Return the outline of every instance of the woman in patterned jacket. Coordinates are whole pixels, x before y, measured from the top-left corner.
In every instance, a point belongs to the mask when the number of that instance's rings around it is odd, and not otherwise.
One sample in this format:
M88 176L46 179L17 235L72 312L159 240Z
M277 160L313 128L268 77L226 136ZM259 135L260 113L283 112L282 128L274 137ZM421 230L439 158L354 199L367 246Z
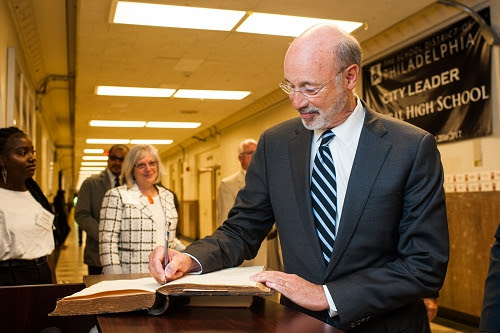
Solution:
M175 235L178 221L178 215L174 203L174 194L160 185L161 176L163 169L156 149L150 145L136 145L129 151L124 160L120 179L123 185L114 188L108 191L103 199L100 215L99 234L99 251L104 274L139 273L147 273L149 261L148 255L158 245L165 245L165 238L168 234L169 242L169 247L181 251L185 248Z

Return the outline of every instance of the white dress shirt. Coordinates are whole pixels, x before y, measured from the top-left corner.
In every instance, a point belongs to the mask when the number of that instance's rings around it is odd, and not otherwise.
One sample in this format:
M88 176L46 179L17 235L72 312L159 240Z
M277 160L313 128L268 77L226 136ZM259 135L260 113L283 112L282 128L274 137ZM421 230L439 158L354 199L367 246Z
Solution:
M356 95L357 104L353 112L345 122L338 126L331 129L335 136L329 143L329 147L332 154L336 174L337 186L337 198L336 233L338 235L344 201L348 183L359 140L360 135L362 128L365 115L365 111L359 99ZM310 168L311 177L315 157L321 142L321 136L327 128L315 130L312 145ZM322 285L330 307L329 312L331 317L338 315L336 307L326 285Z

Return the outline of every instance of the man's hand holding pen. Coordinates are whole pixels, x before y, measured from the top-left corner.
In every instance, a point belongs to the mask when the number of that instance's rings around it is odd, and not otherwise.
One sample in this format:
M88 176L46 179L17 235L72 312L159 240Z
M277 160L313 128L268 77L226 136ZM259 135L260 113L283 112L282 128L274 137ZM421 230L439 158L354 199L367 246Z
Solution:
M157 246L149 256L149 270L152 277L154 277L157 282L163 284L169 281L175 280L190 272L197 271L201 269L196 261L186 254L180 252L173 249L166 250L165 246ZM167 260L169 263L165 264Z

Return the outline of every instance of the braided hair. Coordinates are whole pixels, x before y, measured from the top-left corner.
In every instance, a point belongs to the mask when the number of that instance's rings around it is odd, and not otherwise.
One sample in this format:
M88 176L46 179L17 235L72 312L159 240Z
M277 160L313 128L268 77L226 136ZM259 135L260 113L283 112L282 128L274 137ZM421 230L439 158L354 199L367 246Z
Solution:
M18 128L13 126L0 129L0 154L6 153L7 146L8 142L11 138L27 137L27 134ZM32 195L35 199L38 202L47 210L52 213L52 210L49 202L38 185L32 177L26 179L25 184L28 190ZM0 162L0 164L0 170L4 168Z
M0 154L6 153L5 152L5 150L7 146L7 144L10 138L25 137L27 136L23 131L16 127L10 126L12 127L0 128Z

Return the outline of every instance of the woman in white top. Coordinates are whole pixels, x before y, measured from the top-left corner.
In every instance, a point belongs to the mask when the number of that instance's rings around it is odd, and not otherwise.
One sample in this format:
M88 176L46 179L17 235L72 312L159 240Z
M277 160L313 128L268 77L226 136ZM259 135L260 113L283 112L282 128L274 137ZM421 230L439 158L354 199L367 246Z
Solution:
M169 241L169 247L181 251L185 249L181 242L175 237L178 220L178 216L174 203L174 194L160 185L161 175L163 168L160 162L157 150L152 145L137 145L132 148L126 156L122 166L121 179L122 185L109 190L104 197L101 208L99 230L99 251L104 274L139 273L148 273L149 253L158 245L165 245L165 239L168 229Z
M32 142L25 133L15 127L0 128L0 273L0 286L7 286L33 284L52 284L52 276L47 257L54 249L53 222L54 216L51 211L49 203L36 183L32 178L36 168L36 160Z

